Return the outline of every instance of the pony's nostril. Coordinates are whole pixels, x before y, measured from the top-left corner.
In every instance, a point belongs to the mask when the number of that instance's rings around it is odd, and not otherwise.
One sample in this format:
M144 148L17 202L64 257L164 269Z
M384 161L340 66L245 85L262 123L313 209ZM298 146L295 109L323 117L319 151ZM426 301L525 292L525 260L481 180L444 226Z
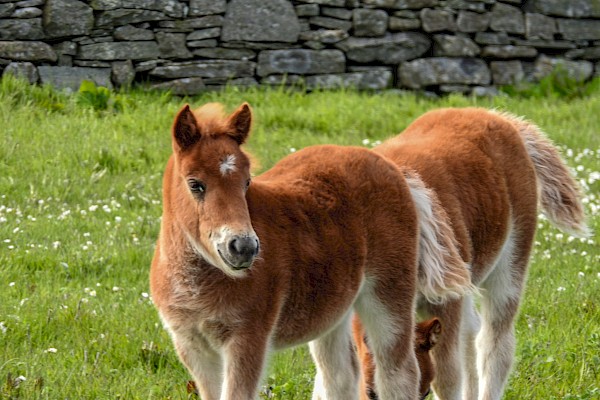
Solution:
M228 247L231 254L237 257L248 259L253 257L257 255L259 247L258 241L254 238L250 237L244 237L236 236L230 240Z

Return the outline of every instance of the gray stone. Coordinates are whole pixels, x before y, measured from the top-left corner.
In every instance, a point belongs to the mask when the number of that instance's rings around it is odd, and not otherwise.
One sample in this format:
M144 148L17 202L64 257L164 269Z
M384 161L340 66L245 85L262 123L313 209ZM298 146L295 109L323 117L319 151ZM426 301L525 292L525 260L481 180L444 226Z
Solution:
M73 42L67 41L56 44L52 46L54 50L55 50L57 54L62 55L68 55L73 56L77 54L77 44Z
M558 30L566 40L579 40L581 39L596 40L600 39L600 19L592 20L582 20L562 19L558 19Z
M186 35L183 33L173 33L157 32L156 37L161 58L172 59L187 59L193 57L192 53L186 48Z
M224 41L265 41L296 42L300 31L300 27L298 19L290 2L286 0L232 0L228 5L223 26L221 38Z
M272 74L317 74L340 73L345 71L345 58L343 53L338 50L321 50L291 49L289 50L266 50L259 53L258 59L257 74L262 77Z
M342 20L334 18L317 16L315 17L311 17L309 21L311 25L313 25L324 28L329 29L338 29L348 31L351 29L352 25L351 21Z
M217 78L223 78L228 79L242 77L251 77L255 75L256 63L248 61L228 60L205 60L199 61L177 63L173 63L169 65L159 66L150 71L150 75L160 78L167 79L174 79L190 77Z
M222 14L226 12L227 4L226 0L190 0L189 7L189 13L188 15L193 17L214 14Z
M457 27L459 31L464 32L482 32L486 31L490 23L490 13L478 13L467 11L460 11L457 18Z
M131 41L139 41L152 40L155 38L154 33L152 30L137 28L131 25L124 26L116 27L114 34L114 38L118 40Z
M21 8L17 9L12 13L11 17L16 18L22 18L24 19L29 18L33 18L38 17L42 15L42 10L38 8L34 7L27 7L25 8Z
M72 92L77 92L83 80L88 80L93 82L98 86L106 87L112 90L112 84L110 78L111 71L110 68L96 68L74 67L46 66L38 66L41 84L49 84L60 90L64 90Z
M439 0L363 0L362 3L372 6L384 8L397 9L422 9L428 7L433 7L439 4Z
M99 43L80 46L78 54L78 58L82 59L111 61L116 60L146 60L158 58L160 53L157 43L153 41L141 41L137 42L115 42Z
M596 18L600 17L600 0L528 0L526 3L526 10L544 14L564 17L581 18Z
M430 9L423 9L420 14L423 30L427 32L435 32L448 30L449 31L456 31L457 29L453 14L449 12L444 10Z
M492 4L495 0L491 2L485 2L466 0L447 0L445 3L446 7L450 8L454 10L466 10L481 13L485 12L486 8L486 4Z
M554 39L554 34L557 32L555 19L541 14L529 13L525 13L525 36L529 39L543 39L550 40Z
M491 12L491 19L490 26L492 30L510 33L517 33L521 34L525 32L525 26L523 14L519 8L505 4L500 3L496 3Z
M491 61L490 66L492 77L493 83L497 85L512 85L520 82L524 80L525 75L522 63L516 60L511 61Z
M203 17L195 18L178 21L160 21L158 25L162 28L171 28L179 32L191 32L195 30L200 29L215 27L219 27L223 25L224 18L219 15L211 15Z
M493 86L474 86L471 91L471 95L477 97L494 97L499 95L499 92L497 88Z
M23 0L25 1L20 1L16 3L16 6L21 7L35 7L40 6L44 4L45 0Z
M206 86L202 77L194 77L192 78L183 78L172 80L165 82L150 85L150 89L162 91L168 91L175 95L182 96L189 96L196 95L202 93L206 91Z
M477 32L475 36L475 42L479 44L486 45L499 45L510 44L510 40L507 34L503 32L494 33L490 32Z
M573 79L584 81L588 79L592 76L594 69L593 63L589 61L575 61L565 60L557 58L553 58L542 55L535 61L532 77L536 80L539 80L549 75L558 69L564 70L569 77Z
M580 57L580 58L590 60L599 60L600 58L600 46L594 46L596 47L591 47L584 49L583 48L583 52Z
M431 46L431 42L429 38L423 34L414 32L398 32L400 33L389 34L382 38L361 38L351 37L343 41L336 44L336 46L345 52L348 59L356 62L365 63L379 61L385 64L396 64L400 62L416 58L424 54Z
M250 60L256 58L256 53L249 49L233 49L227 48L216 47L212 48L205 48L194 50L193 53L196 56L207 58L221 59L244 60Z
M345 5L346 0L296 0L300 3L303 3L318 4L327 6L344 7Z
M535 48L526 46L502 45L490 45L485 47L484 47L481 53L482 57L500 58L504 59L515 58L532 58L536 56L538 52Z
M159 11L169 17L176 18L183 18L183 4L177 0L92 0L90 5L96 10L101 10L132 9L156 11Z
M92 8L80 1L74 0L47 0L44 9L43 24L46 35L53 38L85 35L89 34L94 25L94 17Z
M75 60L72 64L72 65L62 65L60 66L73 66L73 65L77 66L83 67L98 68L111 68L112 66L111 62L92 60Z
M301 46L297 43L289 43L267 42L246 42L239 41L235 42L221 42L221 47L234 48L243 48L257 50L274 50L285 49L298 48Z
M461 57L472 57L477 55L481 52L479 46L468 37L440 34L439 34L433 36L434 45L433 50L434 56Z
M31 84L37 83L39 79L39 75L37 69L33 63L29 62L10 62L3 71L3 75L12 75L26 80Z
M489 85L491 78L489 69L484 61L479 59L465 58L424 58L402 63L399 67L398 72L401 85L413 89L417 89L429 86L445 84Z
M215 47L218 45L218 41L215 39L207 39L203 40L189 41L187 43L187 47L194 48L208 48Z
M6 4L0 4L0 18L3 18L11 16L16 7L14 3L8 3Z
M359 8L354 10L352 14L352 20L353 24L354 36L361 37L377 37L385 35L388 25L388 15L384 10L362 9Z
M44 61L55 62L57 59L56 52L46 43L34 41L0 41L0 59L19 61L46 62Z
M402 31L415 30L421 28L421 21L418 19L403 18L393 17L389 17L389 29L392 31Z
M320 11L319 5L317 4L303 4L295 6L295 11L297 16L299 17L303 17L318 16Z
M439 91L443 93L468 93L471 89L472 88L468 85L452 84L443 84L439 86Z
M213 27L215 28L210 28L202 30L195 31L187 35L186 40L191 41L197 40L201 40L220 37L221 32L221 28L217 27Z
M120 26L130 24L135 24L148 21L161 21L171 19L162 12L152 10L134 9L117 9L115 10L110 10L101 12L96 19L96 26L101 27L105 27Z
M340 8L322 7L321 10L321 15L336 18L338 19L349 20L353 17L353 11L348 9Z
M304 48L308 48L314 50L321 50L326 48L327 47L324 43L316 41L312 41L311 40L304 42L303 46Z
M116 61L112 63L111 76L113 84L117 87L130 87L135 79L136 72L130 59L125 61Z
M42 28L41 18L35 18L33 19L0 19L0 40L37 40L45 38Z
M322 43L331 44L336 43L349 37L349 35L346 31L340 30L331 30L321 29L319 30L302 32L299 37L300 40L318 42Z
M360 90L381 90L389 88L392 84L393 78L392 72L388 69L374 69L357 72L351 72L340 74L325 74L309 76L305 78L306 87L309 89L325 89L348 88L354 88Z

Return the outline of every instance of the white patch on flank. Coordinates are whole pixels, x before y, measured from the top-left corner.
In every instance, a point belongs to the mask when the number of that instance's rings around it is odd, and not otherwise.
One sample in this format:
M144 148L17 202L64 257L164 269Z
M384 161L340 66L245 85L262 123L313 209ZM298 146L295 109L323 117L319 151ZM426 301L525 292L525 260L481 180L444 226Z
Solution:
M235 166L236 156L230 154L222 160L219 168L222 175L224 176L236 170L236 164Z

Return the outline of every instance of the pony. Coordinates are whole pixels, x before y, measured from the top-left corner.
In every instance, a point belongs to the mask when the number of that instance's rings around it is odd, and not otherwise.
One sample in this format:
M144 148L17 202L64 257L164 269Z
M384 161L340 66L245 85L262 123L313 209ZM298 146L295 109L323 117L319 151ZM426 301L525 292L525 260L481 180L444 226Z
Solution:
M420 372L419 395L419 399L425 399L430 392L430 385L435 375L435 369L430 352L437 342L442 331L442 326L438 318L432 318L432 319L420 322L415 326L415 337L414 348L417 359ZM359 396L360 400L374 400L378 399L374 382L375 366L372 354L369 348L362 324L356 315L353 319L352 329L358 355L361 365L361 370L362 374L360 382L360 389Z
M437 316L445 331L432 351L437 374L431 385L438 399L472 399L489 400L501 398L512 365L515 348L514 324L523 290L537 222L538 205L550 221L559 228L574 235L584 237L589 235L581 199L583 195L556 148L536 125L513 115L479 108L448 108L428 112L414 121L399 135L374 148L375 152L386 157L403 170L410 185L428 194L430 202L442 208L437 217L448 219L443 223L450 226L460 255L470 268L472 283L480 290L472 291L461 297L440 302L430 301L424 296L418 296L417 309L422 316ZM475 296L479 296L480 314L475 304Z
M241 149L249 136L253 115L247 102L227 116L219 104L211 103L192 111L187 104L176 114L171 130L172 152L165 169L163 181L163 210L160 230L150 270L151 298L183 364L187 367L203 400L254 400L269 352L308 342L317 370L313 392L313 400L358 399L360 368L350 330L353 310L362 320L376 366L375 378L379 399L416 399L420 375L413 346L416 293L426 293L431 302L464 296L471 288L470 272L446 234L451 230L423 187L413 187L394 162L366 148L328 145L313 146L291 154L257 177L251 177L249 156Z

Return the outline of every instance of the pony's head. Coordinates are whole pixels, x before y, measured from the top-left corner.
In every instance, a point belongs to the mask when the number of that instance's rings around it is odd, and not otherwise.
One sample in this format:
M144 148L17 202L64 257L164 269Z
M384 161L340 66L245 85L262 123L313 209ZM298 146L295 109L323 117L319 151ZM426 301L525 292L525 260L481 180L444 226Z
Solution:
M249 105L245 103L229 116L224 116L221 104L210 103L192 112L187 104L180 110L175 118L172 129L172 139L177 196L173 206L174 214L178 212L188 240L196 252L209 263L218 268L230 277L241 277L252 264L259 252L259 240L251 224L246 198L251 179L249 158L240 147L246 140L250 131L252 117Z

